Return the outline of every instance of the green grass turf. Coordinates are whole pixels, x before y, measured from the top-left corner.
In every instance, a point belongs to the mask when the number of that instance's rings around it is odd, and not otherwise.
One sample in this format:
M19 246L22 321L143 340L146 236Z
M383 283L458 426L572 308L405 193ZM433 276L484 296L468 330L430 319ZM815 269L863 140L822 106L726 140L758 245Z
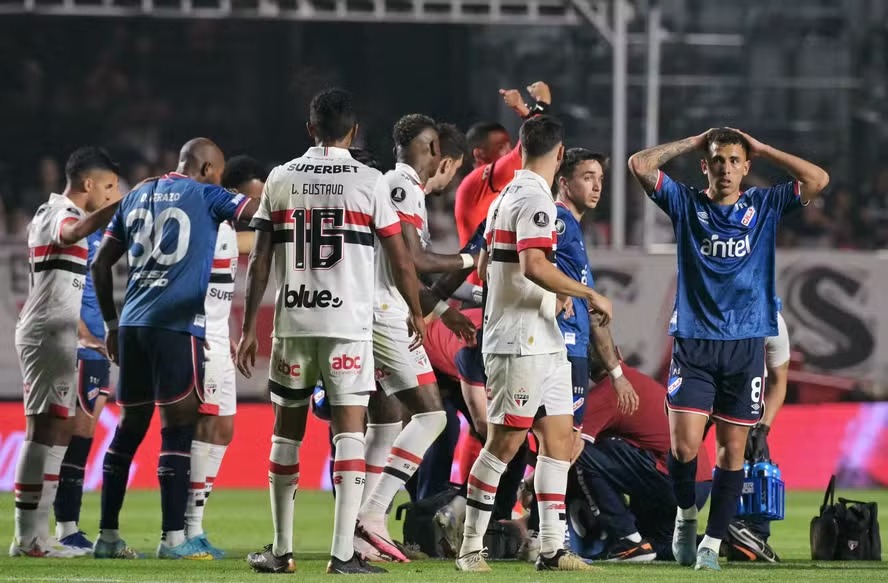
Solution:
M310 581L323 579L332 528L332 498L328 492L300 492L296 499L295 543L298 572L294 575L269 576L252 573L243 560L246 553L260 548L271 540L271 526L267 491L221 491L213 493L208 505L206 524L212 542L227 550L230 558L222 561L161 561L150 559L135 561L100 561L89 558L46 560L0 557L0 581L43 582L62 581L91 583L249 581L265 578ZM390 566L391 573L383 578L390 581L445 582L467 579L515 583L547 580L574 581L605 578L609 581L643 581L647 583L718 577L731 582L762 581L888 581L888 563L813 563L809 560L808 525L821 500L820 493L795 492L788 495L788 515L786 520L774 523L772 544L784 561L781 565L723 564L722 574L700 573L671 564L626 565L604 564L599 573L538 573L528 563L498 562L493 564L493 573L486 575L460 574L454 571L453 562L435 560ZM121 519L122 533L130 545L151 556L160 537L159 494L155 491L136 491L128 494ZM91 536L96 534L99 502L98 495L90 494L85 497L82 524ZM879 501L883 508L888 507L888 491L854 492L854 498ZM3 495L4 530L11 535L12 496ZM401 527L392 520L391 532L397 537Z

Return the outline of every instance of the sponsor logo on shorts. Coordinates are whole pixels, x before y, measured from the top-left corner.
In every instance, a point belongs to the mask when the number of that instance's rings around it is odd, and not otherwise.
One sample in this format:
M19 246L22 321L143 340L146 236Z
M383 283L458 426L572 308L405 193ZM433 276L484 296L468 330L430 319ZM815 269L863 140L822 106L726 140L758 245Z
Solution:
M299 364L289 364L282 359L277 362L276 371L285 376L289 376L292 378L297 378L301 376L300 368L301 368Z
M358 372L362 369L361 362L361 356L352 357L345 354L331 358L331 370L335 372Z
M96 387L91 388L87 393L87 400L92 401L97 398L97 397L99 393L99 389Z
M284 294L284 304L286 308L338 308L342 306L343 302L339 297L335 297L331 291L325 289L309 291L303 283L297 290L292 289L285 283Z
M581 397L573 402L573 411L576 411L580 409L584 404L584 399L585 398Z
M525 388L521 388L513 394L513 399L516 404L520 407L524 407L529 400L529 391Z
M682 377L676 377L678 378L671 379L669 384L667 388L667 393L672 394L681 386L682 382Z

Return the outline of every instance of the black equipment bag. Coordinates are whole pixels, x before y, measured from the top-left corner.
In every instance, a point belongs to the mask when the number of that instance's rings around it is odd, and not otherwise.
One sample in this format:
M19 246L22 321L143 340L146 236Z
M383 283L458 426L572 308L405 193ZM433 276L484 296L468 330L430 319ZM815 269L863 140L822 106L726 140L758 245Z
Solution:
M431 558L453 558L453 554L446 542L443 532L434 519L436 512L451 501L459 491L455 488L449 488L433 496L416 502L405 503L398 507L396 513L396 519L400 522L403 518L403 538L405 545L416 545Z
M876 502L864 502L846 499L841 497L835 503L835 484L836 478L833 474L827 488L819 516L812 518L810 526L810 539L812 560L840 560L844 561L863 560L881 561L881 543L878 519L878 508Z

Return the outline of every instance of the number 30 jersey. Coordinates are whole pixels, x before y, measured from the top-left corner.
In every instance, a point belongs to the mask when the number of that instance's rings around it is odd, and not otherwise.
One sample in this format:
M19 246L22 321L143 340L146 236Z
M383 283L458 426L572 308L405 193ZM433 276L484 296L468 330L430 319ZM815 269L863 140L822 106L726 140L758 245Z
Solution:
M129 278L120 322L120 326L142 326L185 332L203 339L206 333L206 318L204 309L219 224L227 220L237 219L248 201L244 195L233 193L219 186L200 183L177 173L171 173L159 179L147 181L125 196L104 235L124 243L128 253Z
M371 341L374 298L374 236L385 237L401 234L399 218L390 202L387 184L381 173L354 160L347 150L338 148L312 147L302 156L272 170L265 185L258 210L252 220L251 227L272 233L277 286L274 337L327 337Z

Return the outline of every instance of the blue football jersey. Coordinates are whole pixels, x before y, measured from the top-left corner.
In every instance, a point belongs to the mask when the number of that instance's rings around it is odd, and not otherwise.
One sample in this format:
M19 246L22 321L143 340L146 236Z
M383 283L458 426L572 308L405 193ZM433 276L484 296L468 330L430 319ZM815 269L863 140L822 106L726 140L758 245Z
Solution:
M774 336L778 333L775 276L776 226L783 214L802 206L799 183L794 181L766 188L753 187L741 193L739 200L731 205L720 205L710 200L705 192L674 181L661 171L657 184L650 197L672 220L676 240L678 272L674 310L670 323L670 334L681 338L719 340L734 340Z
M90 333L101 341L105 338L105 328L92 280L90 268L103 236L102 230L98 230L87 237L88 251L87 268L81 304L80 318L85 324ZM86 360L105 360L104 356L95 350L78 347L78 358Z
M566 206L556 201L557 217L555 223L555 229L557 236L557 247L555 253L555 259L558 269L570 278L590 287L594 286L593 279L588 264L581 224ZM587 299L572 298L574 315L567 319L563 312L559 313L557 320L565 341L568 357L587 358L590 331L589 310Z
M186 332L198 338L205 338L205 319L204 307L219 223L238 218L248 199L243 195L233 193L219 186L203 184L176 173L171 173L158 180L149 181L127 194L121 203L104 235L122 241L128 251L129 277L123 309L118 322L122 326L141 326Z

